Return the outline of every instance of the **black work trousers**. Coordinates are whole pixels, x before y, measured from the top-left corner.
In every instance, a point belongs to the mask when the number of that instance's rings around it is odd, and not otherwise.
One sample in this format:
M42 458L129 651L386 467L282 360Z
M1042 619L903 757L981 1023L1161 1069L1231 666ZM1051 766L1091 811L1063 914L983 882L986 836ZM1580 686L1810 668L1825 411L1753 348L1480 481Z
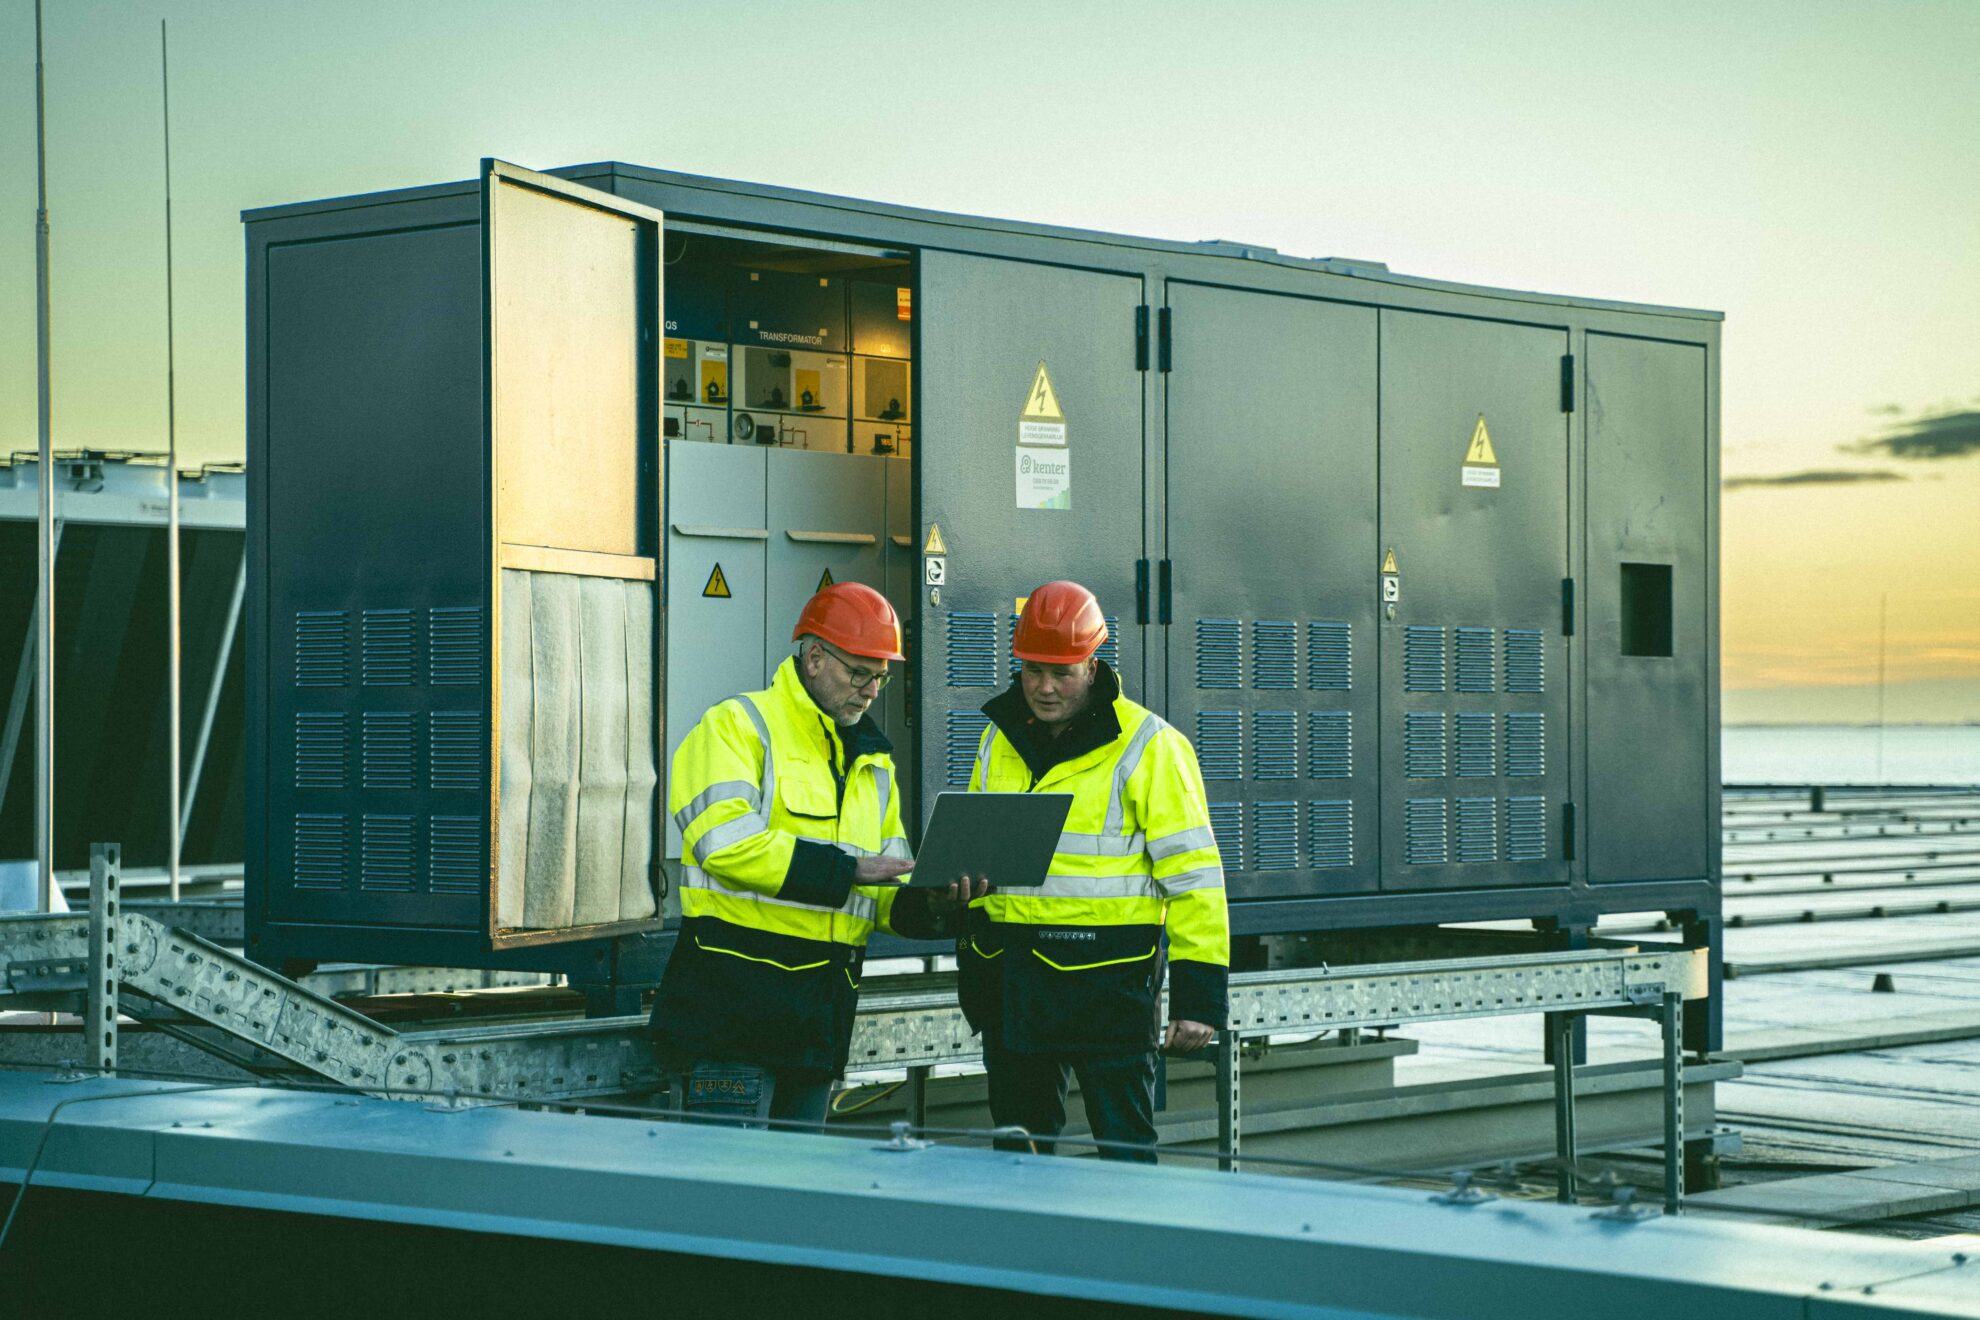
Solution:
M1051 1154L1065 1123L1067 1095L1071 1078L1077 1076L1092 1136L1100 1141L1131 1144L1135 1149L1099 1148L1100 1158L1146 1163L1156 1163L1154 1111L1155 1054L1149 1053L1118 1055L1060 1055L1015 1053L985 1040L984 1062L988 1073L988 1098L993 1122L999 1126L1021 1125L1034 1139L1003 1138L996 1141L997 1148Z

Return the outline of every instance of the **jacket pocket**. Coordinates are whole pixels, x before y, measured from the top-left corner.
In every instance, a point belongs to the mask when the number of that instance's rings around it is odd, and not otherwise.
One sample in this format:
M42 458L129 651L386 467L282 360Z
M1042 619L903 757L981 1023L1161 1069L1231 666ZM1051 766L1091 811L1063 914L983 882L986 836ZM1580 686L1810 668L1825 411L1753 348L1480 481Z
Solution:
M1007 956L1004 930L995 923L975 917L957 944L959 1006L972 1029L991 1037L1002 1017L1003 1003L1003 969Z
M815 767L794 764L789 771L780 771L776 784L776 796L788 815L817 821L827 838L835 832L832 827L838 813L837 793L828 775L824 772L810 773Z
M836 1072L843 1064L857 998L858 967L841 946L758 931L715 920L685 922L656 1003L653 1027L664 1048L688 1059L717 1059L771 1067Z
M1158 925L1097 927L1043 926L1030 929L1023 950L1015 950L1005 973L1004 1002L1007 1042L1023 1052L1140 1053L1155 1048L1159 995L1164 961Z

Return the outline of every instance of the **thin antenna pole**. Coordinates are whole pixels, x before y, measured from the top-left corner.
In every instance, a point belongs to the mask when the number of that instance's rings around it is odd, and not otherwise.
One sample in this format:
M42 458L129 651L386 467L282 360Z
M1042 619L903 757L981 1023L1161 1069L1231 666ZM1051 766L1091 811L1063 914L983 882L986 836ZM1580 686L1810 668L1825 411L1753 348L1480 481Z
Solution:
M50 302L50 226L47 206L42 4L35 0L37 168L36 247L37 270L38 499L37 520L37 556L36 750L34 830L39 885L38 911L54 912L56 887L53 858L54 737L53 664L54 561L53 464L51 433Z
M180 866L182 846L181 795L182 791L181 762L182 678L179 479L176 446L176 402L169 87L169 63L166 22L161 18L161 69L163 108L167 350L167 527L169 826L168 868L169 896L174 903L180 899Z
M1884 741L1886 710L1886 648L1888 593L1880 595L1879 649L1878 660L1878 721L1876 751L1876 778L1878 783L1884 783Z

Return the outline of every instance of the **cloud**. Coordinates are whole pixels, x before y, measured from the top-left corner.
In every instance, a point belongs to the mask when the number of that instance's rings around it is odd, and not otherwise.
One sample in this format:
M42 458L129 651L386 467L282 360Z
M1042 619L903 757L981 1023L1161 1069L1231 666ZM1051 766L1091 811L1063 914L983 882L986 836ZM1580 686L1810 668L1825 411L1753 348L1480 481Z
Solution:
M1725 490L1752 488L1858 484L1909 480L1905 475L1887 470L1851 470L1829 469L1774 474L1736 476L1725 478L1722 484Z
M1980 408L1943 411L1895 424L1882 435L1839 447L1846 453L1884 456L1901 460L1931 460L1960 457L1980 451Z

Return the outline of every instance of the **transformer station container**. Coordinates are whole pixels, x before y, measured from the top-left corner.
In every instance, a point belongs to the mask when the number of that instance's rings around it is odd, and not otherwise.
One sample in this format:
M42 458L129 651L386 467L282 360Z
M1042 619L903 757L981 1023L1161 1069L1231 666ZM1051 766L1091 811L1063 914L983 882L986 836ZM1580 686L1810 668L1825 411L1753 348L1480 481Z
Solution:
M1069 575L1097 591L1125 688L1195 741L1225 862L1239 966L1297 963L1343 932L1424 933L1450 923L1520 920L1573 948L1608 913L1667 912L1687 944L1718 947L1718 313L1464 286L1235 243L1161 241L962 216L608 163L539 174L485 161L478 180L249 211L248 952L265 961L333 959L544 968L625 992L665 949L666 875L680 848L663 806L667 758L706 706L768 679L802 601L826 581L862 580L886 592L908 624L910 662L876 707L911 791L910 829L967 776L986 700L1015 674L1008 640L1027 589ZM1716 1046L1716 992L1687 1023L1693 1048Z

